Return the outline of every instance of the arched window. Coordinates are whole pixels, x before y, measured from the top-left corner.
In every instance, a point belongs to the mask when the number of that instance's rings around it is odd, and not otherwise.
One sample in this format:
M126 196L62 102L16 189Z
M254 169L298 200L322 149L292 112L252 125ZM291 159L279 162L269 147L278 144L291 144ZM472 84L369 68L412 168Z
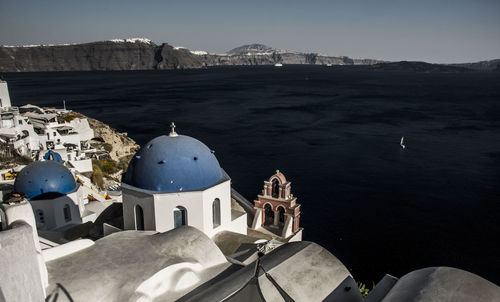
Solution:
M135 208L135 224L136 230L144 230L144 215L142 207L140 205L136 205Z
M66 203L63 209L65 222L66 221L67 222L71 221L71 213L70 206L67 204Z
M272 182L272 197L277 198L279 198L279 183L278 179L274 179Z
M265 225L270 225L274 224L274 210L273 212L272 207L270 204L266 204L264 207L265 219Z
M214 228L218 227L221 223L220 203L220 200L221 199L217 198L213 201L212 205L213 223L213 228Z
M285 211L284 207L280 206L278 208L279 218L279 222L280 224L284 224L285 222Z
M183 207L179 206L175 208L173 212L174 220L174 228L181 227L179 226L187 225L187 210Z
M44 226L45 220L44 214L43 210L38 209L36 212L37 215L36 216L37 219L39 224L38 227L40 227L40 228Z

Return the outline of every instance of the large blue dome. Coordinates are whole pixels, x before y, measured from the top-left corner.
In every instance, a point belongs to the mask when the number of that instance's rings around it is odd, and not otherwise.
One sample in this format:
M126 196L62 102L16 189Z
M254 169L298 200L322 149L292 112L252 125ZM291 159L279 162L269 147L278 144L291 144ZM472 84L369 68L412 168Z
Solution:
M63 165L57 162L50 160L46 161L38 161L30 164L21 170L16 179L14 185L14 190L17 192L26 194L28 199L32 199L48 193L60 194L64 195L72 191L76 188L76 182L71 172Z
M132 159L123 178L123 182L138 188L160 192L173 192L201 190L216 184L223 180L225 176L213 152L205 145L201 142L191 137L182 135L170 136L162 135L150 141L138 151Z

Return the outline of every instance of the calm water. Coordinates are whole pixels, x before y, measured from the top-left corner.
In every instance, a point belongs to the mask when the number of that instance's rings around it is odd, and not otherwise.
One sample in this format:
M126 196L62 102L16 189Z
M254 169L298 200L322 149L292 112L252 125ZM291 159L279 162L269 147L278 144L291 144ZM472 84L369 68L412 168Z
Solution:
M267 67L225 68L184 71L24 73L3 75L9 84L13 105L31 104L61 107L64 98L68 107L103 121L127 133L140 144L169 131L168 123L175 120L179 133L196 137L215 150L220 163L232 178L234 187L252 201L261 190L264 180L280 168L292 183L292 191L302 205L301 225L305 228L304 238L323 245L345 263L355 278L367 282L378 281L386 272L399 277L412 270L429 266L451 266L469 270L500 285L500 73L431 74L373 71L307 66L286 66L282 68ZM404 134L408 148L402 152L398 143Z

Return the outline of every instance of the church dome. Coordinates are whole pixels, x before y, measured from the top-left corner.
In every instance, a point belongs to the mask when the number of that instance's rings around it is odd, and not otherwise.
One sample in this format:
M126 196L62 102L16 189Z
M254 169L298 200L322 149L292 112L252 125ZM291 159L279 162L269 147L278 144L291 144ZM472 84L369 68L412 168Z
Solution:
M30 164L21 170L16 179L14 185L14 190L17 192L26 194L28 199L36 198L47 194L64 195L72 191L76 188L76 183L72 174L65 166L52 160L46 161L38 161Z
M192 191L202 190L221 182L225 176L213 152L203 143L189 136L177 135L174 131L168 136L165 135L157 137L150 141L139 150L132 159L123 178L123 183L142 189L160 192L169 192Z
M43 159L46 160L51 160L61 163L59 162L63 162L62 158L60 154L52 150L50 150L44 155Z

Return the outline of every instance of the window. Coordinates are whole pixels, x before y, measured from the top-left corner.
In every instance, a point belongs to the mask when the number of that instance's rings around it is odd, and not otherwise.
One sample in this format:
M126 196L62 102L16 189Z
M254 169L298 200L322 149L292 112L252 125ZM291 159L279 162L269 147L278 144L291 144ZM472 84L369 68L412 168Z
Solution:
M173 212L174 220L174 228L176 228L183 225L187 225L187 211L184 207L178 206L180 207L176 207Z
M145 230L144 225L144 215L142 207L140 205L136 205L135 208L135 224L136 230Z
M67 204L66 204L63 209L65 221L67 222L71 221L71 213L70 206Z
M221 199L217 198L213 201L212 205L213 223L213 228L214 228L218 227L221 223L220 203L220 200Z

